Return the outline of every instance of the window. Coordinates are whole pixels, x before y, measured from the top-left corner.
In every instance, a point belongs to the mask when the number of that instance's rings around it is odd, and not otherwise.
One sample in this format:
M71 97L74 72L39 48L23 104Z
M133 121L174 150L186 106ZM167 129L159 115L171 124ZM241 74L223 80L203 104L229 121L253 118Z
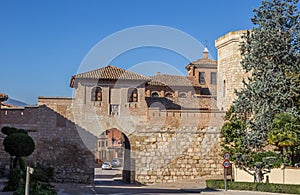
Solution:
M129 88L128 91L128 102L138 102L138 92L137 88Z
M174 97L172 92L166 92L165 95L165 97L169 98L173 98Z
M215 85L216 83L216 72L211 72L210 84Z
M151 97L159 97L159 96L158 92L153 92L151 95Z
M116 115L119 115L119 105L112 104L111 106L110 104L110 115L114 115L112 116Z
M226 93L226 81L224 79L223 86L223 97L225 97Z
M205 84L205 72L200 72L199 75L199 83L201 84Z
M92 89L91 100L94 101L102 101L102 91L101 87L95 87Z
M179 95L180 98L186 98L187 96L187 94L183 92L182 91Z
M112 143L113 145L116 144L117 140L114 138L112 138Z

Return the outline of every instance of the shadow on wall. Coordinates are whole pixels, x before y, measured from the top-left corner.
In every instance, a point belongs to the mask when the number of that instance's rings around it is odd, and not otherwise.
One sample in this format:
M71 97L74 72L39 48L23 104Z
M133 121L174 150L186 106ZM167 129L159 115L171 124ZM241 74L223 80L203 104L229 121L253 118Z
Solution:
M54 167L55 171L55 180L62 182L75 182L92 183L94 179L94 169L95 165L93 153L97 139L98 138L85 129L80 127L70 120L47 106L44 105L39 107L38 118L38 123L37 150L37 163L49 166ZM84 143L80 136L84 136L86 140Z
M79 126L59 113L46 106L40 106L39 114L38 137L38 142L39 146L37 154L38 162L55 168L56 180L62 182L75 182L92 183L94 180L94 168L98 165L96 165L94 153L98 138L98 137L87 130ZM124 145L125 149L124 154L123 180L128 183L134 182L135 176L132 167L134 165L134 161L131 157L131 146L128 137L122 132L125 138Z

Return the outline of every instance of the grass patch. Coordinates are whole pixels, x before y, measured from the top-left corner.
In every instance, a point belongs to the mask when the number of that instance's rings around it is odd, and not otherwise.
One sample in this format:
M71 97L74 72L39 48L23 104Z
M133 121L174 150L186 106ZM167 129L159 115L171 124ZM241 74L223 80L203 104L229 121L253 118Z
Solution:
M263 183L243 182L237 182L227 181L227 189L230 190L238 190L257 191L264 192L281 193L296 194L300 194L300 185L283 184ZM206 180L206 185L208 188L217 189L224 189L224 180Z

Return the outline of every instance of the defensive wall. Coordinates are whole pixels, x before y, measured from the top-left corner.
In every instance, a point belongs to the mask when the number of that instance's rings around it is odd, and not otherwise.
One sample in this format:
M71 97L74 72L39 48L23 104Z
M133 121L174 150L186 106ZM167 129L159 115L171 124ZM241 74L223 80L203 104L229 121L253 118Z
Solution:
M4 108L0 110L0 126L11 126L28 130L35 140L36 149L33 155L27 159L30 166L39 163L55 168L56 180L63 181L84 182L89 183L93 181L94 171L94 151L98 136L107 129L116 128L122 132L128 140L128 150L125 171L130 172L130 182L150 183L171 182L178 180L194 179L203 175L222 175L222 159L220 143L220 129L224 121L223 117L235 96L233 91L242 87L241 81L245 76L240 65L239 40L244 31L230 32L216 40L216 46L218 50L218 62L217 97L210 97L208 101L197 101L204 98L196 99L184 104L193 107L195 101L198 105L193 109L182 106L169 108L160 102L149 100L143 87L138 88L140 102L128 102L121 98L126 94L124 87L114 89L108 86L103 88L103 102L89 102L91 86L83 85L76 92L76 98L39 97L38 106L21 109L12 109ZM2 143L0 146L0 168L8 168L9 160L9 155L4 152ZM119 104L120 115L110 115L110 104ZM217 103L219 109L211 108L209 106ZM4 135L0 134L0 141L4 140ZM121 101L115 98L120 97Z
M156 182L172 182L183 179L193 179L202 175L221 174L221 160L219 142L219 126L221 125L224 112L216 111L212 113L206 110L200 111L186 112L182 110L160 111L152 108L149 112L153 120L159 123L164 120L164 126L147 123L137 125L129 123L127 118L102 117L102 120L108 122L103 125L103 130L113 128L117 128L123 132L128 138L130 143L130 160L131 164L128 168L131 173L131 182L136 181L143 183ZM78 120L75 124L73 116L74 112L71 98L53 98L39 97L39 106L33 107L26 107L23 109L1 109L1 127L6 126L11 126L28 130L30 135L34 138L36 145L36 151L27 159L28 165L34 165L38 163L55 168L56 181L93 182L94 165L93 147L98 137L93 132L89 132L88 128L94 128L94 125L84 127L79 124L93 124ZM1 149L0 166L9 168L9 155L3 151L3 145L0 145ZM89 120L94 117L94 113L87 110L87 112L80 111L83 118ZM126 120L126 126L122 126L120 122ZM197 121L202 121L199 126L195 126ZM0 135L3 141L4 136Z

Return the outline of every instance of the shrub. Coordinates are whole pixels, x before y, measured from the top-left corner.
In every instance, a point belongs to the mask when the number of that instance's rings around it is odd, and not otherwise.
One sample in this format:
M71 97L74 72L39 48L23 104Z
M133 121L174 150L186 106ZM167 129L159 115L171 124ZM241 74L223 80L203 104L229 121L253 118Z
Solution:
M264 192L281 193L296 194L300 194L300 185L283 184L263 183L242 182L235 182L227 181L227 189L234 190L239 190L258 191ZM224 189L224 180L206 180L206 185L208 188L219 189Z
M45 167L38 164L34 169L34 171L31 177L31 181L36 182L34 181L49 182L52 178L53 180L54 174L54 169L51 167Z
M34 168L34 172L33 173L30 177L30 184L29 189L30 195L57 195L57 193L52 185L50 185L49 181L53 178L54 174L54 169L50 167L46 167L39 165L38 165ZM13 195L24 195L25 191L25 185L23 184L15 191Z
M22 157L23 156L28 156L33 153L33 152L35 148L35 144L32 138L26 134L22 133L13 133L9 135L4 139L3 144L5 148L5 151L9 153L12 156Z
M20 169L16 168L17 169L12 169L9 174L7 185L4 187L3 191L14 191L20 186L22 175L22 171Z
M52 187L47 184L40 182L36 182L31 184L30 185L29 189L30 195L57 195L57 193ZM25 193L25 189L24 187L20 187L12 194L15 195L24 195Z

